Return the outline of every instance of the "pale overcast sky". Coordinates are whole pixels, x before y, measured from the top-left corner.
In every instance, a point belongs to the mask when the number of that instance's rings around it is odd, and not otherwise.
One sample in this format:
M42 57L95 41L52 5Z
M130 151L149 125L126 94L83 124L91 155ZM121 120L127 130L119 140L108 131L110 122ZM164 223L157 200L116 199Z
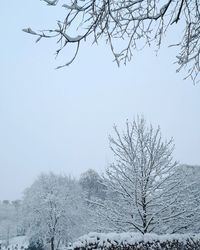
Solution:
M38 29L53 26L61 13L38 0L2 1L0 9L1 44L0 91L0 178L0 200L20 198L25 187L29 186L39 173L51 171L77 176L90 167L102 172L112 159L108 146L108 134L112 133L113 122L117 124L122 128L126 119L130 120L138 114L142 114L155 125L160 125L165 138L174 137L176 148L174 154L174 158L182 163L200 165L200 85L194 86L190 80L183 81L184 74L175 74L176 66L172 63L175 59L174 51L166 48L160 51L157 57L152 48L136 53L132 61L125 67L118 68L114 62L110 52L103 42L99 46L86 44L82 47L76 60L70 67L57 71L53 69L63 62L67 53L58 60L54 60L55 44L51 41L42 41L37 44L33 43L35 38L22 32L22 28L30 27Z

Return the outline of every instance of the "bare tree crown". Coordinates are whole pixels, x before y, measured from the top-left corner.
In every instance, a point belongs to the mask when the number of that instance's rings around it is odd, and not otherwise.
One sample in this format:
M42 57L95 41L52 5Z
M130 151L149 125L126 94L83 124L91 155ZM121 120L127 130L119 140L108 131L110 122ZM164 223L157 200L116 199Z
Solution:
M150 124L149 127L143 118L139 117L131 123L126 122L126 128L124 132L120 133L115 125L114 128L115 136L110 138L110 147L114 154L114 162L108 167L106 172L107 176L107 185L109 190L116 195L117 200L108 201L108 212L113 223L119 231L134 230L144 233L155 231L164 226L167 232L166 226L169 230L173 230L170 223L172 219L171 215L173 214L173 220L178 220L180 214L184 213L184 209L181 211L176 202L178 198L177 186L180 182L175 177L175 173L177 164L172 157L174 147L172 139L168 141L164 141L161 135L160 128L154 129Z

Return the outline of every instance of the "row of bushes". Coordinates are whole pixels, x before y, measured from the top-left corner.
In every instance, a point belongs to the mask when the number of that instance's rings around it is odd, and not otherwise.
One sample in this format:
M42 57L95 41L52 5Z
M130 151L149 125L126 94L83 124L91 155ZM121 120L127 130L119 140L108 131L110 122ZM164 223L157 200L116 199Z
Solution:
M166 235L146 234L144 235L136 233L123 233L119 234L115 233L110 233L106 234L100 233L90 233L90 234L80 237L73 245L74 250L91 250L95 249L108 250L200 250L200 235L178 234Z

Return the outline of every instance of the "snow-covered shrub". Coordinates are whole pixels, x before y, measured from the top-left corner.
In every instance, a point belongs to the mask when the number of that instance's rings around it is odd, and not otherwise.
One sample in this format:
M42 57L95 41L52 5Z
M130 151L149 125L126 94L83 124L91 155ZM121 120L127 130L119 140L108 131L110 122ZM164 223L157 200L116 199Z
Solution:
M180 250L184 249L191 250L200 249L200 234L168 234L164 235L150 234L145 234L143 235L139 233L110 233L106 234L102 233L90 233L79 238L73 245L73 250L91 250L95 249L102 250L148 250L146 249L156 250L160 249L167 250Z
M27 249L28 250L44 250L44 246L43 246L42 242L36 241L38 242L33 242L31 241Z

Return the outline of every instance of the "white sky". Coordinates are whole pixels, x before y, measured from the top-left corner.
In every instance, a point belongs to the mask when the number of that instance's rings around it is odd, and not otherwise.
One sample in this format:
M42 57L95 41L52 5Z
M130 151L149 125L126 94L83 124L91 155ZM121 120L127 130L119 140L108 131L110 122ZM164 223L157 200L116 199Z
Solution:
M57 71L53 69L66 59L69 52L56 61L54 59L55 45L53 41L42 41L38 44L34 44L34 38L22 32L22 28L29 27L40 29L54 25L60 14L59 10L47 6L38 0L31 1L23 0L19 1L2 1L0 9L1 47L0 80L0 199L16 199L21 197L21 193L25 187L29 186L40 172L52 171L76 176L91 167L101 172L111 160L111 156L108 146L108 134L112 133L113 123L117 123L121 129L126 119L131 119L138 114L143 114L147 120L156 125L160 125L165 138L174 137L176 146L174 158L182 163L200 164L200 97L200 85L194 86L190 80L183 81L184 74L175 74L176 66L172 63L175 59L174 50L166 48L167 42L157 57L152 48L136 53L131 63L124 67L118 68L113 61L111 53L102 41L98 47L87 44L83 45L75 62L70 67ZM171 38L176 34L172 33Z

